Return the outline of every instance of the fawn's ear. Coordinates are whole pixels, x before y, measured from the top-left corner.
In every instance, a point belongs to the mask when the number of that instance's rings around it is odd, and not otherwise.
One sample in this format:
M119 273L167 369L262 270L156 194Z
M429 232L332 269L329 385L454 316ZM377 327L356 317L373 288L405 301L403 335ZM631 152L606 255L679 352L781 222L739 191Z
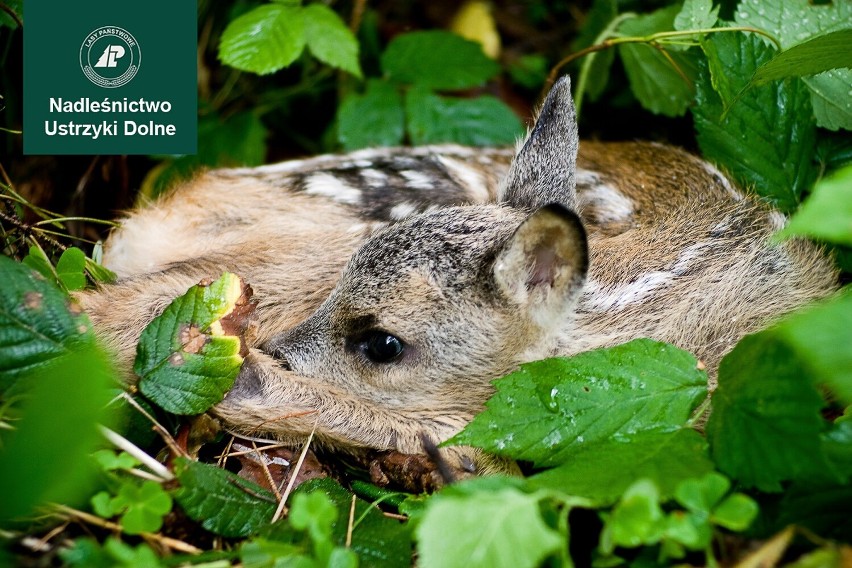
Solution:
M527 310L533 320L543 328L548 328L563 320L567 311L573 307L584 282L588 264L588 251L585 231L577 215L556 203L537 210L524 220L498 254L493 266L493 275L498 289L507 300Z
M519 208L535 209L551 203L557 203L569 209L575 209L576 194L575 185L576 158L579 144L575 110L571 93L570 79L566 74L556 82L547 96L539 112L534 126L512 163L506 179L501 187L498 200Z

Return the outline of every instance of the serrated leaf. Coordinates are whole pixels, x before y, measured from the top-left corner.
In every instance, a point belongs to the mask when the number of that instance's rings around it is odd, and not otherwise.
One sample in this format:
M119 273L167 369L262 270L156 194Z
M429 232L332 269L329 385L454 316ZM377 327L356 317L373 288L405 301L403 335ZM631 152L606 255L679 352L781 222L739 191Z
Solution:
M82 250L75 247L70 247L63 252L58 261L56 267L56 272L60 282L69 291L83 290L86 285L85 267L86 269L86 257Z
M750 84L761 85L773 80L791 77L802 77L837 68L848 67L852 64L852 51L850 47L852 43L852 29L844 29L817 36L783 51L757 69L752 78Z
M697 104L693 111L699 144L705 157L730 171L739 183L770 199L783 211L793 211L802 193L809 188L817 173L813 160L816 131L810 108L810 99L806 88L797 78L750 89L739 96L755 69L771 58L772 52L757 37L740 34L716 34L703 42L709 64L702 64L699 70Z
M439 96L425 89L413 88L406 93L405 106L408 132L414 145L420 145L447 142L475 146L501 145L510 144L524 132L520 121L510 108L496 98L484 96L473 99L457 99Z
M480 45L449 32L441 31L421 31L399 35L391 41L381 58L382 69L391 80L401 83L412 84L437 90L452 90L469 88L481 85L499 72L500 66L484 54Z
M438 494L429 500L424 516L416 530L420 565L424 568L447 568L477 566L524 568L538 566L543 559L567 544L565 536L558 533L543 522L539 506L540 496L523 493L513 488L505 488L492 492L480 492L469 497Z
M0 256L0 279L3 283L3 292L0 296L0 394L10 388L18 377L42 367L55 358L92 346L95 341L88 318L77 309L71 312L68 308L74 305L65 294L39 274L7 257Z
M206 529L218 535L229 537L244 537L255 533L270 522L277 506L274 495L270 492L225 470L179 457L175 463L175 474L181 486L172 493L174 497L189 517L198 522Z
M262 5L239 17L228 25L222 34L219 49L219 59L224 63L238 69L259 74L268 74L279 70L289 65L301 55L306 44L305 25L302 8L273 3Z
M777 0L771 3L760 0L741 0L735 14L736 24L763 29L777 37L784 50L815 36L849 28L849 23L852 19L852 2L844 1L817 4L804 0ZM852 70L844 69L825 72L814 77L805 78L805 82L810 90L813 108L818 126L836 130L840 128L852 129L852 100L849 96L849 87L852 83Z
M637 433L628 441L604 440L576 452L571 459L557 467L533 476L530 480L531 486L556 489L572 495L589 498L597 506L605 506L616 502L626 489L638 479L647 477L659 487L662 498L671 496L681 481L698 477L713 469L703 437L694 430L683 429L672 432L649 431Z
M754 487L767 492L780 491L781 481L805 478L826 466L820 443L820 433L824 427L820 414L823 402L814 385L802 376L804 371L787 346L777 340L773 330L745 337L721 362L718 385L713 397L713 409L707 425L707 434L713 458L720 470L747 487Z
M343 101L338 110L338 139L346 151L369 147L398 145L403 141L405 116L402 101L402 97L396 87L388 82L376 79L369 79L364 94L350 94Z
M695 63L688 53L670 51L665 55L651 45L627 43L619 46L619 51L632 91L643 107L655 113L673 117L683 115L695 96L693 84L695 80ZM633 36L646 36L654 33L673 30L674 19L680 8L677 4L648 14L625 20L618 29L620 35Z
M316 58L331 66L348 72L358 78L362 78L362 73L358 59L359 48L357 39L336 13L323 4L315 3L304 7L302 11L304 22L304 31L308 48Z
M785 239L795 235L805 235L823 241L852 246L852 166L848 166L830 177L822 180L816 184L811 194L798 211L775 237L777 239Z
M140 378L139 387L142 393L165 410L177 414L200 414L221 400L233 384L242 364L240 336L231 335L223 328L222 320L233 313L239 313L248 302L247 290L238 277L226 272L217 280L206 286L197 285L172 302L169 307L143 330L138 343L134 371Z
M680 31L684 31L700 29L708 29L713 27L718 19L719 6L713 7L713 0L685 0L682 8L674 20L674 29Z
M522 365L520 370L496 381L497 393L488 401L486 410L480 414L460 433L446 443L478 446L492 452L534 462L541 466L559 465L573 459L578 452L606 440L631 440L638 432L681 429L695 407L706 395L706 373L697 369L696 359L687 352L670 345L646 339L639 339L619 346L582 353L570 358L556 358Z

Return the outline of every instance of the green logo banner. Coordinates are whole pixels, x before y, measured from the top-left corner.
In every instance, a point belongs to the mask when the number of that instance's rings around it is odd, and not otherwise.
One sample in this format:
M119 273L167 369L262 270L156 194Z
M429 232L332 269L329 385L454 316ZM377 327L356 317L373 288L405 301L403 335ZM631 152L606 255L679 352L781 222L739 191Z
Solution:
M197 73L196 62L197 28L196 2L192 0L150 0L131 2L108 0L86 0L78 2L63 0L27 0L27 24L24 30L24 154L195 154L197 147Z

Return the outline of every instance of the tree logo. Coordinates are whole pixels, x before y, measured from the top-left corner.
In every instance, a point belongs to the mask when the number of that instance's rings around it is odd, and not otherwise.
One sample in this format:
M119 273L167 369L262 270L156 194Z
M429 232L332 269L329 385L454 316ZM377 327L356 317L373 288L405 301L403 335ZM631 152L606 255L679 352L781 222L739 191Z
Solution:
M122 28L114 26L104 26L93 31L87 35L80 48L80 66L85 76L94 84L106 88L117 88L129 83L137 73L141 62L141 52L137 41L134 36Z

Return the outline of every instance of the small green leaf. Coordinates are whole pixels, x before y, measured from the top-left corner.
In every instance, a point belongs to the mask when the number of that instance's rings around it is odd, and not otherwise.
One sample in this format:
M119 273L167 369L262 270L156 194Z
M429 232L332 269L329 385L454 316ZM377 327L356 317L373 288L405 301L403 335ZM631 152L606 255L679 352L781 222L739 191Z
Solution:
M116 274L92 259L86 257L85 262L86 270L91 278L96 282L105 283L112 283L117 279Z
M709 514L728 492L731 486L730 481L722 475L715 472L710 472L700 478L686 480L679 484L675 492L676 501L691 512Z
M659 504L659 494L655 485L650 480L638 480L628 488L606 521L600 544L601 550L606 554L611 553L616 546L634 548L644 544L654 544L660 541L666 529L666 520Z
M693 111L699 144L705 157L719 164L732 173L739 183L772 200L778 208L788 212L794 210L803 192L810 188L817 172L813 159L815 147L816 130L810 109L810 96L800 80L793 79L750 89L739 96L756 68L770 59L772 52L757 37L740 34L715 34L702 42L710 64L701 64L699 73L697 103Z
M354 35L336 13L323 4L316 3L306 6L302 11L304 22L304 31L308 48L316 58L333 67L341 69L361 79L362 75L358 58L358 42Z
M113 510L126 509L121 519L122 527L127 534L139 534L145 532L157 532L162 525L163 517L171 511L172 505L172 499L169 494L165 492L159 483L149 480L145 480L140 487L128 481L122 485L117 496L111 502Z
M276 508L275 498L272 493L225 470L179 457L175 464L175 474L182 486L173 492L174 497L189 517L198 522L206 529L218 535L229 537L244 537L255 533L261 528L270 523Z
M119 504L114 503L113 498L107 491L100 491L91 498L90 501L93 511L99 516L108 519L120 513L124 508Z
M136 458L125 452L116 452L112 450L105 449L101 449L91 455L97 464L100 466L103 471L110 471L124 469L129 469L134 467L140 463Z
M403 139L405 118L401 95L395 86L385 81L374 79L369 79L364 94L350 94L343 101L338 110L338 139L346 151L367 147L399 145Z
M751 498L743 494L735 493L727 498L713 510L711 517L711 522L730 530L740 532L744 531L749 527L756 517L759 511L757 503Z
M680 429L706 394L706 374L698 369L695 358L687 352L670 345L646 339L639 339L619 346L582 353L570 358L556 358L522 365L520 370L496 381L497 393L488 401L486 410L448 443L481 447L494 453L534 462L539 466L558 465L573 460L578 452L606 440L629 441L640 432Z
M245 302L243 284L237 276L227 273L208 286L197 285L172 302L169 307L143 330L138 343L134 371L140 378L139 387L141 392L165 410L177 414L200 414L221 400L233 384L242 364L241 338L226 333L221 324L222 320L230 315L241 302Z
M848 166L830 177L822 180L816 184L813 191L796 214L791 218L786 227L779 232L775 238L780 240L796 235L808 236L818 240L852 246L852 166Z
M779 53L756 70L749 85L761 85L773 80L791 77L801 77L852 65L852 54L848 48L852 43L852 29L845 29L814 37L802 43L793 46Z
M682 511L672 511L666 519L663 539L664 543L676 543L692 550L701 550L708 546L712 538L712 528L706 515L699 515ZM666 548L673 557L682 557L683 553L681 547L670 545Z
M70 247L63 252L56 265L56 272L60 282L69 291L83 290L86 285L85 267L86 269L86 257L82 250L75 247Z
M683 115L695 96L693 84L695 79L695 64L689 54L669 51L668 57L650 45L628 43L619 46L619 50L631 87L632 91L643 107L655 113L673 117ZM680 9L677 4L648 14L625 20L618 29L619 33L628 36L646 36L654 33L673 30L674 19Z
M671 496L680 482L697 477L714 469L707 453L707 446L702 436L693 430L682 429L674 431L648 431L637 433L627 441L605 440L578 450L569 460L557 467L536 475L529 480L533 487L552 488L569 494L589 498L597 505L608 505L614 503L635 480L647 477L659 487L663 498Z
M40 246L30 245L27 256L22 259L22 264L35 270L51 282L57 282L57 276L54 267Z
M540 496L523 493L510 487L491 492L479 492L469 496L437 494L429 501L423 518L416 530L419 554L419 565L425 568L446 568L478 566L524 568L538 566L546 557L567 545L567 538L545 524L539 506Z
M674 23L674 29L680 31L684 31L700 29L708 29L713 27L718 19L719 5L714 8L712 0L685 0L682 8L675 18Z
M238 69L263 75L277 71L289 65L299 57L303 51L306 43L305 25L302 8L273 3L262 5L239 17L228 25L222 34L219 49L219 57L222 62Z
M391 41L381 58L382 69L393 81L440 90L452 90L469 88L481 85L499 72L500 68L498 64L483 53L480 44L462 38L452 33L443 31L421 31L399 35Z
M413 143L419 145L446 142L475 146L502 145L511 143L523 133L523 128L518 118L504 103L490 96L484 96L473 99L457 99L439 96L425 89L413 88L406 95L405 105L408 131Z

